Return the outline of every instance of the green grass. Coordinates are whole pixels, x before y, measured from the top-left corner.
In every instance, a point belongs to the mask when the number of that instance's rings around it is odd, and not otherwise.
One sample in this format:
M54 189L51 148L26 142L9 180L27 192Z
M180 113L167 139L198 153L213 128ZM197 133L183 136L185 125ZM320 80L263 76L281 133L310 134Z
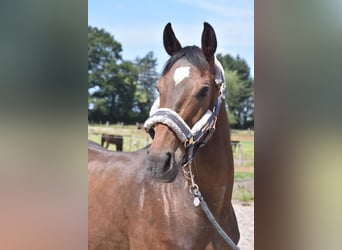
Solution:
M245 130L231 129L231 133L234 134L245 135L249 135L254 136L254 130Z
M138 130L135 125L122 125L124 126L118 125L108 125L110 126L102 125L88 125L88 134L100 134L104 133L121 135L126 136L133 136L144 137L148 134L142 129Z
M102 125L88 125L88 139L96 142L100 144L101 140L101 134L104 133L119 135L122 135L124 138L123 151L127 152L136 150L142 148L147 144L151 144L152 140L148 134L142 129L138 130L135 125L108 125L110 126ZM241 151L240 153L238 146L234 153L234 159L239 161L241 154L243 161L248 160L241 165L246 166L254 166L254 131L234 130L232 132L232 136L237 138L241 143ZM109 149L112 150L116 150L115 145L110 144Z
M142 131L140 131L137 133L130 128L122 129L123 128L119 129L115 129L108 131L104 131L103 133L111 133L109 134L122 135L123 137L123 151L125 152L129 152L137 150L142 148L146 145L152 142L152 140L148 134L147 134L143 131L145 133L139 133ZM88 134L88 139L93 141L99 144L101 144L101 135L102 133L92 133ZM109 145L108 149L111 150L115 151L117 147L113 144L109 144ZM135 130L137 130L136 127Z
M254 159L254 142L240 142L241 144L241 152L244 159ZM240 151L238 145L233 153L234 154L234 158L239 157Z
M248 190L247 190L243 187L238 187L237 190L235 190L233 194L232 199L237 200L244 202L246 202L254 200L254 198L253 193Z
M254 177L254 173L252 172L235 172L234 177L235 180L240 180L253 179Z

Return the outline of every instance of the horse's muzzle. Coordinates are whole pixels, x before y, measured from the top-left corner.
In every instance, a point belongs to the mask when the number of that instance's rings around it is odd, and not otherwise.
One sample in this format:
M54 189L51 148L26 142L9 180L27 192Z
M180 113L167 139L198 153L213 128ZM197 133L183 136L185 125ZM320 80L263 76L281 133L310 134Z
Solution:
M176 163L175 158L175 154L172 152L160 152L157 154L152 154L154 153L148 151L147 158L146 156L145 162L145 166L147 170L151 177L158 180L162 182L173 182L176 177L178 173L179 169L179 164Z

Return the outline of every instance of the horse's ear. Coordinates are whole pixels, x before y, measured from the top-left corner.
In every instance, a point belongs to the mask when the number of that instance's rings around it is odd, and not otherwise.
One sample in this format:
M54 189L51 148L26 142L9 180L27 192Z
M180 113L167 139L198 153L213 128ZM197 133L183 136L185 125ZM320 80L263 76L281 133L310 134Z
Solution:
M215 52L217 47L217 43L216 36L215 32L212 26L206 22L204 22L204 28L202 34L202 41L201 39L202 45L202 50L204 54L208 61L209 61L213 60Z
M171 56L178 52L181 48L182 48L173 31L171 25L171 23L169 23L165 26L163 34L163 41L166 52Z

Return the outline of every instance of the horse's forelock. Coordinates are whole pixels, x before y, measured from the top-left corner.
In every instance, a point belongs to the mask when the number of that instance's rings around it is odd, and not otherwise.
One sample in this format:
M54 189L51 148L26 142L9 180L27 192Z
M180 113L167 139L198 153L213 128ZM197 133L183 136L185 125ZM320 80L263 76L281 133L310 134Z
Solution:
M177 52L176 54L169 58L169 59L166 63L163 70L162 75L165 75L172 67L177 61L184 57L185 58L193 65L199 69L199 70L204 71L209 68L209 64L200 48L196 46L186 46Z

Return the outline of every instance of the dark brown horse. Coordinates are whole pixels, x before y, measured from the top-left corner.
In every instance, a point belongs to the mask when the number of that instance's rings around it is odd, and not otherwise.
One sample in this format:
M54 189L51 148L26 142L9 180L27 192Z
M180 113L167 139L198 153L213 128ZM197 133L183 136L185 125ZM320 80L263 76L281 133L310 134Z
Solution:
M139 130L144 128L144 123L142 123L136 122L136 126L138 130Z
M106 146L105 146L108 150L109 144L115 144L116 146L116 150L118 151L122 151L123 147L123 137L121 135L103 134L102 133L101 140L101 146L103 147L105 142L106 142Z
M188 156L189 139L184 143L175 128L161 121L154 125L155 130L153 143L145 148L131 153L111 152L100 148L93 143L88 144L88 244L89 249L163 249L167 250L180 249L230 249L210 223L199 206L193 206L194 197L189 191L189 182L180 170ZM217 69L215 65L216 37L214 30L209 24L204 23L201 49L195 46L182 48L169 23L164 30L164 46L167 52L171 56L158 83L160 97L159 110L173 110L191 129L208 110L214 111L220 90L215 82L215 77ZM215 131L205 145L196 149L196 154L191 165L194 178L207 204L219 223L236 244L239 240L239 231L231 201L234 173L232 154L229 126L224 103L218 110L214 125Z

